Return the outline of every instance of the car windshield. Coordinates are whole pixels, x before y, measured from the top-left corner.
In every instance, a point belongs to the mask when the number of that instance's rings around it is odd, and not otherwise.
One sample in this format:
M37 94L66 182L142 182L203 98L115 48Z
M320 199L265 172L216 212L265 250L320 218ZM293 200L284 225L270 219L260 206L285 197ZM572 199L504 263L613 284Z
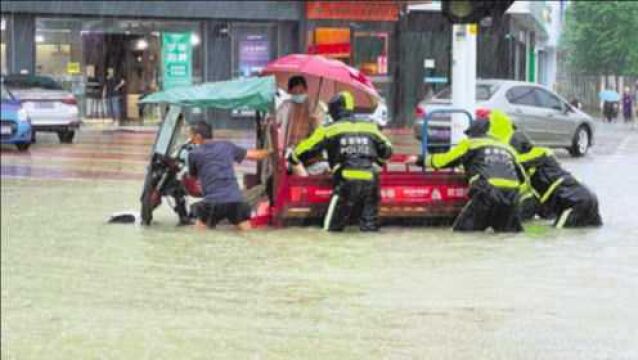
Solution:
M476 101L485 101L490 99L492 95L496 92L498 86L493 84L477 84L476 89ZM451 87L446 87L434 96L437 99L450 99L451 95Z
M9 92L5 87L4 84L1 88L0 92L1 94L1 100L4 101L9 101L13 100L13 98Z
M41 76L19 75L12 75L4 78L4 83L8 88L13 89L19 89L40 88L48 90L62 90L62 87L50 77Z

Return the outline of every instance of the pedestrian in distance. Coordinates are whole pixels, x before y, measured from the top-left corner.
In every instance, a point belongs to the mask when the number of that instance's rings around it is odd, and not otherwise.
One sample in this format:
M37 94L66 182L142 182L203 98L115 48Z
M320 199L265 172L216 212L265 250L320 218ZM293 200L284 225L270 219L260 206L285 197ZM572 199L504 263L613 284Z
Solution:
M616 103L611 101L604 101L603 104L603 117L605 122L610 123L612 122L616 115Z
M463 166L470 187L469 194L470 199L455 221L453 227L453 231L483 231L491 227L495 232L519 232L523 230L519 216L518 204L519 200L519 191L526 181L524 172L516 160L516 151L501 139L509 139L513 132L513 127L505 114L497 110L492 110L489 116L489 120L475 120L465 133L467 136L446 153L427 154L427 157L419 156L410 157L407 161L427 168L438 169Z
M570 100L570 105L577 109L581 109L582 105L582 103L576 98L572 98L571 102Z
M190 175L199 179L203 192L203 200L192 205L191 211L196 219L196 227L200 229L215 228L218 223L226 219L240 230L250 230L251 207L245 200L239 188L234 169L234 163L240 163L246 159L256 161L263 160L271 154L271 150L257 149L245 149L236 145L229 141L213 140L212 127L202 120L192 125L190 131L190 142L198 146L188 154L188 166Z
M632 121L633 117L633 109L634 105L633 100L634 100L629 87L625 87L622 98L622 101L623 115L625 123L629 123Z
M108 116L114 120L112 121L119 121L121 118L121 110L120 105L122 89L126 84L126 82L123 78L116 76L115 72L113 68L107 68L107 75L102 93L102 98L106 101Z
M375 123L354 119L354 96L349 92L345 91L336 95L329 101L328 108L329 113L334 122L317 128L310 137L300 142L287 159L296 166L326 151L330 168L332 169L334 186L328 209L324 219L324 229L330 231L343 231L351 218L358 218L360 231L378 231L378 207L380 199L378 172L375 164L381 164L392 155L392 147L390 141L383 135Z

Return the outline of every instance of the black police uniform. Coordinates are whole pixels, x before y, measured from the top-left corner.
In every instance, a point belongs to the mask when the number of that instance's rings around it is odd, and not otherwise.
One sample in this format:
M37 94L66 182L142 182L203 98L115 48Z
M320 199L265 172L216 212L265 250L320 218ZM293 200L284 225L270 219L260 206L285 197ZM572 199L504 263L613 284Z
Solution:
M543 217L556 217L555 226L560 228L569 227L602 226L602 220L599 212L597 196L585 186L578 181L568 172L563 169L552 153L550 149L534 146L524 133L516 132L509 143L519 152L518 157L519 161L526 171L529 177L532 190L532 195L524 202L523 206L529 209L533 209Z
M365 231L378 231L378 204L380 199L378 175L374 163L380 164L391 156L391 144L374 123L346 118L339 118L333 123L317 128L311 136L298 144L290 159L292 163L297 164L313 157L325 150L328 156L328 161L333 173L334 188L328 210L324 220L324 229L331 231L342 231L352 217L358 217L360 230Z
M468 138L462 139L460 143L445 153L433 154L424 159L421 156L418 162L435 169L454 167L459 165L463 165L470 186L469 195L470 199L455 221L453 227L454 231L482 231L490 227L496 232L518 232L523 230L519 219L518 204L519 190L524 181L524 174L516 160L516 152L509 146L485 134L489 124L485 121L476 121L466 132Z

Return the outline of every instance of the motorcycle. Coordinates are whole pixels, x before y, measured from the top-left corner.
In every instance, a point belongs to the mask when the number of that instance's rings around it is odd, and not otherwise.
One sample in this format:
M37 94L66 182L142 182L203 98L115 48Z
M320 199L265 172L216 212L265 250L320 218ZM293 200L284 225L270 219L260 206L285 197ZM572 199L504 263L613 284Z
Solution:
M167 115L159 130L146 174L141 197L141 221L143 225L150 225L153 218L153 212L162 202L162 198L166 198L173 202L171 207L178 216L180 225L186 225L191 223L191 215L188 210L187 201L187 196L201 197L201 189L198 181L188 175L187 166L188 153L196 146L177 135L183 134L184 122L183 114L178 113L177 109L172 108Z
M256 111L257 147L265 147L265 138L270 135L264 128L263 113L271 109L273 103L275 87L273 78L251 78L204 84L167 90L149 95L141 101L145 104L155 104L167 106L151 152L141 196L140 218L143 225L151 225L153 218L153 213L161 204L163 199L167 200L178 217L180 226L192 223L193 217L189 210L188 197L202 197L201 185L197 179L188 175L188 153L197 146L187 140L188 119L192 121L205 119L201 117L193 119L194 109L199 110L196 114L203 115L202 109L226 109L247 108ZM244 195L248 203L255 204L255 210L250 222L255 226L267 223L269 219L268 199L263 199L268 175L262 169L269 168L267 160L258 165L258 174L245 176L244 181L246 188Z

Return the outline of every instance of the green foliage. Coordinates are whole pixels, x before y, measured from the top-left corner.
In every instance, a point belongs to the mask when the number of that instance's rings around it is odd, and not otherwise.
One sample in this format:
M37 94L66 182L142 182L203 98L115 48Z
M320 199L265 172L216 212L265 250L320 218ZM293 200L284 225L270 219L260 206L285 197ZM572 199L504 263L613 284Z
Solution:
M601 1L597 2L579 1L574 1L567 9L564 32L561 45L567 54L569 64L573 70L580 73L592 75L638 75L638 2L632 1Z

